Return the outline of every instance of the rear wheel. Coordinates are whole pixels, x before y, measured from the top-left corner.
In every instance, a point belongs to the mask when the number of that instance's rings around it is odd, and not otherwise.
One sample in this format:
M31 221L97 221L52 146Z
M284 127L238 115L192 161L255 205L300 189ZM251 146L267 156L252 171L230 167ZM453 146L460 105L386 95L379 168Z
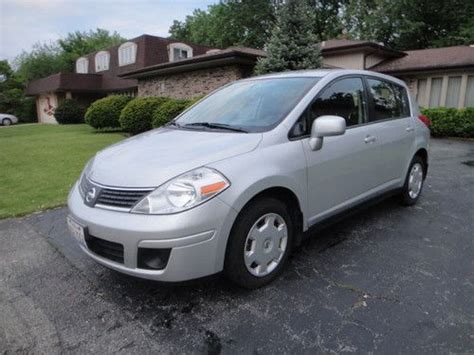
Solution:
M10 126L12 123L12 121L8 118L4 118L2 121L2 125L6 126Z
M261 198L253 202L244 209L238 217L232 229L227 247L225 265L225 273L228 278L242 287L253 289L266 285L277 277L281 272L285 265L292 246L293 230L293 222L285 204L275 198Z
M411 163L406 177L404 186L402 190L401 196L401 200L402 204L407 205L414 205L419 198L423 187L424 179L425 164L422 158L418 156L415 156Z

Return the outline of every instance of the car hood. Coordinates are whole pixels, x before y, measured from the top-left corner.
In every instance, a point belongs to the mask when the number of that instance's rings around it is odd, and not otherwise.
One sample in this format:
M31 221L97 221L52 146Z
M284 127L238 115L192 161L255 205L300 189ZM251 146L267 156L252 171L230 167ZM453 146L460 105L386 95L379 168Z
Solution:
M161 128L131 138L111 146L99 152L94 159L89 175L90 179L100 184L118 187L157 187L172 178L190 170L224 159L251 151L257 147L263 136L259 133L236 133L213 131L202 131L165 128Z

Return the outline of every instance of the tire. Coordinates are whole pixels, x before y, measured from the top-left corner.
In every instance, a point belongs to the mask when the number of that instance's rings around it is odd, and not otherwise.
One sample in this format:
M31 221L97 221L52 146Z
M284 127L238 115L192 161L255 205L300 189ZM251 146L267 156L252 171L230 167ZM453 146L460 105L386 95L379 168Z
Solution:
M425 174L425 163L423 159L419 156L415 156L412 160L409 167L406 177L404 185L401 192L401 203L406 206L410 206L415 204L418 200L421 194L424 182Z
M236 220L230 234L226 252L224 272L228 279L240 286L249 289L255 289L263 286L274 280L282 271L287 262L292 246L294 231L294 223L286 205L279 200L266 197L257 199L243 209ZM255 262L251 263L254 258Z
M2 125L5 126L9 126L13 123L12 122L9 118L4 118L2 121Z

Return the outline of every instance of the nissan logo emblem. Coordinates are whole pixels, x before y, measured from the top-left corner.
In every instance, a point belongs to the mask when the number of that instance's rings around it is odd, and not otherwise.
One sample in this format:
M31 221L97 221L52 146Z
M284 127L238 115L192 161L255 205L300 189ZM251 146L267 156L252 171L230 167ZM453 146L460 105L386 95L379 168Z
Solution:
M92 187L87 193L85 198L86 200L86 202L90 203L94 201L96 197L97 191L95 187Z

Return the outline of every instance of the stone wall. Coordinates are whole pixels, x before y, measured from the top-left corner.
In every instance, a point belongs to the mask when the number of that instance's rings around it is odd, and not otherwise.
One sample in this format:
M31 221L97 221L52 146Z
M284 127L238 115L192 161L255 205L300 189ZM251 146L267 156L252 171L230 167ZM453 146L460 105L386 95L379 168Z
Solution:
M187 99L208 93L232 81L237 80L249 76L251 72L251 69L236 65L203 69L187 72L144 78L138 80L138 96L142 97L153 96L163 96L180 99Z

